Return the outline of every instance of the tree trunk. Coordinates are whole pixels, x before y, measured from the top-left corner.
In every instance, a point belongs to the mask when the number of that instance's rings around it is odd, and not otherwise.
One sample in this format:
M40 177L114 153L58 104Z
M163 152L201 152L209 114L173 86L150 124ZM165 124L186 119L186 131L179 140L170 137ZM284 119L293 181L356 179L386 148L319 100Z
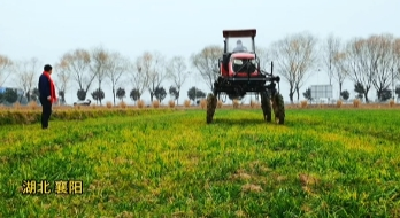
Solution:
M176 101L176 105L178 105L178 100L179 96L180 86L177 86L177 90L175 98L176 98L175 101Z
M380 85L377 89L377 96L380 102L382 99L381 99L383 92L383 86Z
M102 100L101 95L98 95L98 98L100 102L100 107L102 104ZM101 80L99 80L99 90L98 91L102 90L101 89ZM97 93L100 94L100 93L101 92Z
M116 101L115 92L115 88L113 88L113 94L114 106L116 105Z
M65 101L65 96L64 98L65 92L64 90L60 90L63 92L63 95L60 96L61 98L62 103L66 102ZM59 91L59 93L60 93L60 92Z
M64 88L63 91L62 100L64 105L65 101L65 98L66 88Z
M154 98L155 85L153 81L151 93L151 102L153 102Z
M368 95L370 88L366 88L365 93L364 91L364 96L365 98L367 103L369 103Z
M290 98L291 103L293 103L293 99L294 91L290 90L289 96Z
M84 90L85 96L84 95L85 98L83 99L86 99L86 95L87 95L88 88L86 86L86 89L83 89L83 87L80 87L81 90ZM79 99L78 98L78 100L79 100Z

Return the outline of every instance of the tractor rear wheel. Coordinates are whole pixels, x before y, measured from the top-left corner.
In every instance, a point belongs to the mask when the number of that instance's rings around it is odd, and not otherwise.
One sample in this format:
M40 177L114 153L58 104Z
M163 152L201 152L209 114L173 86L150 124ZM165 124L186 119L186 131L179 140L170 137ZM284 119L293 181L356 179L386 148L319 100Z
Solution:
M271 122L271 101L270 94L268 92L265 92L261 93L261 107L263 111L263 117L267 122Z
M275 119L276 123L282 125L284 124L285 117L285 113L284 102L282 94L278 94L278 92L274 97L273 102L274 100L273 106L274 104L274 109Z
M216 108L217 104L217 100L215 95L210 93L207 97L207 115L206 119L207 123L208 124L212 123Z

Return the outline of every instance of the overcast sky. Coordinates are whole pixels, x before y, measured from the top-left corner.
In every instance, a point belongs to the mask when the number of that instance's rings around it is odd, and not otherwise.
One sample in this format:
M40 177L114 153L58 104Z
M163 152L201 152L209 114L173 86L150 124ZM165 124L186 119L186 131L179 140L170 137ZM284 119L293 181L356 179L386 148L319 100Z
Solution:
M180 55L187 57L208 45L223 45L222 29L257 29L256 45L267 46L273 41L284 37L288 34L307 30L323 40L330 33L345 39L356 37L366 37L374 33L393 33L395 37L400 37L400 0L338 0L334 1L322 0L281 0L277 1L257 0L222 0L216 1L204 0L200 1L188 0L159 0L137 1L120 0L116 1L106 0L87 1L79 0L60 1L48 0L0 0L0 53L7 55L14 60L24 60L36 55L43 64L48 63L54 64L62 54L78 47L89 48L102 45L111 50L116 50L133 59L145 51L157 50L167 56ZM329 84L325 71L318 74L309 79L301 91L304 92L307 86L317 84ZM184 96L189 87L195 85L208 92L207 85L192 77L183 88ZM281 91L286 101L290 100L287 82L281 82ZM67 93L66 100L70 102L77 101L76 92L77 88L73 87L71 92ZM346 81L345 86L351 93L353 98L353 85L351 81ZM112 95L109 87L105 88L107 100L112 100ZM338 96L337 84L334 84L334 99ZM15 86L15 80L9 79L6 85ZM376 95L373 89L369 98L375 99ZM169 87L170 83L165 81L165 86ZM132 87L128 85L126 88L128 92ZM147 92L142 98L148 98ZM37 72L39 77L42 69Z

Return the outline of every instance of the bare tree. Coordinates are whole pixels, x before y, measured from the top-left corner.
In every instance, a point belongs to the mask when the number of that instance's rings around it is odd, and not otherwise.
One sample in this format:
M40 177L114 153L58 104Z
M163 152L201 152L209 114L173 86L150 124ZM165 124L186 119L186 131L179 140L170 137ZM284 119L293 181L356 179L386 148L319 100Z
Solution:
M293 96L296 90L298 95L298 101L300 97L300 89L303 85L305 79L308 72L313 69L314 65L316 62L316 55L315 48L317 40L311 35L305 32L306 33L300 33L285 37L284 39L276 41L272 45L271 51L272 55L276 58L277 68L278 73L286 79L289 84L290 88L289 93L290 101L293 102Z
M314 69L317 60L315 46L316 48L317 39L315 38L310 34L306 33L301 33L303 34L298 34L299 47L295 46L295 52L299 57L300 62L298 64L298 72L296 75L295 85L297 93L298 101L300 100L300 89L304 84L305 80L307 80L311 74L306 74L310 72L309 71Z
M100 89L101 91L101 84L103 80L107 77L108 70L107 69L107 65L109 57L109 53L104 48L100 46L101 47L94 48L91 54L91 64L90 68L93 74L97 78L99 91ZM100 104L101 105L102 104L101 100L103 99L99 98Z
M332 85L332 80L334 76L334 59L337 55L339 52L341 42L339 38L336 38L331 34L326 40L323 47L323 62L327 69L327 71L329 79L329 84Z
M349 73L350 77L355 83L359 83L363 86L364 96L367 102L369 102L368 95L372 85L374 77L374 72L372 67L371 56L369 52L368 45L368 40L356 38L348 42L347 49L347 54L349 66Z
M190 71L187 71L187 67L185 62L185 58L182 56L175 56L170 59L170 60L168 64L167 71L167 77L173 81L174 85L176 88L176 95L177 95L175 100L178 101L179 97L180 89L183 85L190 74Z
M393 48L393 52L392 52L394 60L393 63L393 74L394 80L396 77L399 81L400 79L400 38L394 40L392 50Z
M68 67L69 67L68 62L64 61L66 60L61 60L61 62L55 64L55 68L57 71L55 74L59 84L58 89L59 93L58 93L61 98L61 102L64 103L65 101L65 95L67 91L72 76L71 72Z
M217 79L219 71L217 67L218 61L218 59L222 58L223 52L223 48L219 46L209 46L204 48L197 54L193 54L191 57L191 61L193 66L199 71L200 75L205 81L206 83L209 87L212 92L213 90L213 85L215 80Z
M148 87L149 83L149 77L151 73L152 67L152 56L149 52L145 52L144 54L138 57L134 63L134 64L130 65L131 79L131 81L135 89L137 89L139 93L139 100L141 95L145 92L146 87Z
M114 106L116 103L116 89L124 73L128 72L129 68L129 63L128 59L124 57L119 53L111 53L108 58L106 63L106 70L107 70L106 74L107 78L111 81L111 84L113 92Z
M27 98L28 101L32 100L31 99L31 94L32 90L35 85L34 80L35 82L35 75L38 75L39 70L40 70L39 65L40 64L37 58L33 56L30 60L17 63L15 70L16 72L15 77L16 85L23 89L24 93ZM20 101L21 103L23 95L21 96Z
M260 59L260 66L261 70L270 72L269 71L268 69L270 65L270 58L269 53L271 52L267 49L269 48L261 47L257 46L255 50L256 52L257 57Z
M147 72L148 83L148 87L147 87L151 96L151 101L153 101L155 93L156 88L160 86L166 75L165 68L166 68L165 63L165 57L159 53L157 52L149 53L145 52L147 53L143 56L146 56L147 63L149 68Z
M291 40L289 37L285 37L287 38L272 43L271 50L272 55L275 59L275 62L277 66L277 71L289 84L289 93L290 101L293 102L293 96L295 92L295 76L297 69L295 69L295 64L296 60L293 54L291 47Z
M348 66L348 62L347 64L348 59L347 54L342 48L338 53L334 54L333 59L332 65L333 67L333 78L336 79L339 85L339 94L342 92L342 88L345 80L348 76L349 71Z
M13 63L7 56L3 55L0 54L0 86L2 86L6 81L10 75L11 73Z
M381 34L383 35L372 36L368 38L367 43L368 52L370 60L370 68L372 76L373 77L372 82L376 89L378 98L381 99L383 93L385 89L389 88L392 81L391 73L392 75L393 60L394 62L392 51L393 41L394 39L392 35L388 34Z
M90 88L93 81L95 77L94 73L90 71L91 56L89 52L84 49L78 48L71 52L64 54L61 58L60 63L64 63L62 64L63 69L70 72L73 78L78 84L78 91L77 96L79 100L85 100L87 92Z

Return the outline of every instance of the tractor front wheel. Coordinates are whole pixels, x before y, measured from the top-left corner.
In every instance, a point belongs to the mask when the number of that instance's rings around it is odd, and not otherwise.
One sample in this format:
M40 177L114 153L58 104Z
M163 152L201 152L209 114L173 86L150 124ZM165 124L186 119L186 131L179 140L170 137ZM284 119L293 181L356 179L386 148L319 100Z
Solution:
M208 124L212 123L216 108L217 104L217 100L215 95L210 93L207 97L207 115L206 120L207 124Z
M285 113L284 102L282 94L278 94L278 92L274 97L273 102L275 116L275 120L277 124L282 125L284 124L285 118Z
M271 122L271 100L270 96L268 92L265 92L261 93L261 106L263 113L263 117L267 122Z

